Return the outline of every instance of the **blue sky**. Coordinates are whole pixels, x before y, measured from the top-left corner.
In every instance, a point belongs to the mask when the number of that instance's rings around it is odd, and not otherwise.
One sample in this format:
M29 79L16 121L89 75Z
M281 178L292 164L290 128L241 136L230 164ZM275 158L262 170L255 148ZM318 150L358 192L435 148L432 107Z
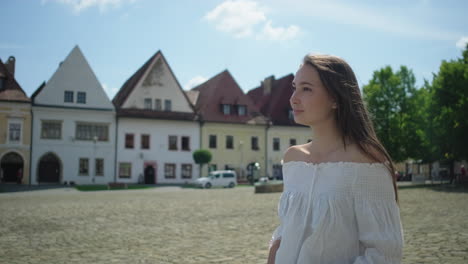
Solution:
M346 59L354 70L361 85L367 83L376 69L389 65L395 69L404 64L414 71L419 86L424 78L431 79L432 73L437 71L442 60L450 60L461 56L461 46L468 41L468 1L402 0L371 1L367 0L348 1L342 0L272 0L266 1L234 0L230 1L200 0L41 0L34 1L20 0L0 0L1 19L6 22L0 41L0 58L5 62L9 56L16 56L16 79L29 96L42 82L48 80L75 45L79 45L102 85L111 99L124 82L151 56L158 50L162 51L182 86L187 89L226 69L230 71L243 90L247 91L259 85L262 79L273 74L278 78L296 71L304 55L310 52L336 55Z

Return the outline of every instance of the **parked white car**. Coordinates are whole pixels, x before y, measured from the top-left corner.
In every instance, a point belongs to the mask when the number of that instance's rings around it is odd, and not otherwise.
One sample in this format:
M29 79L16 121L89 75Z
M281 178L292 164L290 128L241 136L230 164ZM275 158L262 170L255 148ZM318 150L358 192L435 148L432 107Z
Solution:
M218 171L211 171L208 177L203 177L196 179L195 184L200 187L204 188L219 187L227 187L232 188L236 186L237 184L237 176L235 171L229 170L222 170Z

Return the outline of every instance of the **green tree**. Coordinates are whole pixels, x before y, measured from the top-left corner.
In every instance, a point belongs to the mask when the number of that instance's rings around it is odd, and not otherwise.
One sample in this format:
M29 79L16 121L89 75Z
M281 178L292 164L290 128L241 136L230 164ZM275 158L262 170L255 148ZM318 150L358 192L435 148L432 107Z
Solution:
M200 171L199 176L203 175L202 174L202 168L204 164L208 164L212 159L212 155L210 151L208 150L202 149L200 149L193 152L193 158L195 163L200 165Z
M433 127L433 136L434 142L439 148L439 152L443 161L447 162L450 166L450 173L452 177L454 173L454 161L468 158L468 123L467 119L468 107L468 44L462 53L462 57L456 60L442 61L438 72L434 77L432 86L434 114Z
M367 85L363 86L363 96L374 124L377 135L394 160L398 162L403 161L409 158L417 158L417 153L415 150L420 148L424 139L424 134L422 130L418 115L420 97L415 85L415 78L413 72L403 65L395 74L390 66L387 66L373 73L373 77Z

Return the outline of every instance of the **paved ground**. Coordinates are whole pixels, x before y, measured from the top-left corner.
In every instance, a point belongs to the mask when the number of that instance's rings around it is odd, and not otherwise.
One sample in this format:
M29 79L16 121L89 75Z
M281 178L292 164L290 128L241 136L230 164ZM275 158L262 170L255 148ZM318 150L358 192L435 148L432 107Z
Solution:
M71 188L43 190L28 192L0 193L0 263L183 263L266 263L268 243L272 232L277 225L276 210L280 194L254 194L251 187L206 190L194 189L180 189L175 186L145 190L79 192ZM400 190L402 217L406 243L404 263L468 263L468 191L450 187L440 188L409 188Z

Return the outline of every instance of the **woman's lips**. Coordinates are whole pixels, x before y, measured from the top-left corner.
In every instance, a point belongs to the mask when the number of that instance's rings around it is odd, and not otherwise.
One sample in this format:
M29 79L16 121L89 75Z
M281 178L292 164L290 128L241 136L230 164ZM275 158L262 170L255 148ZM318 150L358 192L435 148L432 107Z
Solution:
M305 111L301 110L293 110L293 113L296 115L301 113Z

